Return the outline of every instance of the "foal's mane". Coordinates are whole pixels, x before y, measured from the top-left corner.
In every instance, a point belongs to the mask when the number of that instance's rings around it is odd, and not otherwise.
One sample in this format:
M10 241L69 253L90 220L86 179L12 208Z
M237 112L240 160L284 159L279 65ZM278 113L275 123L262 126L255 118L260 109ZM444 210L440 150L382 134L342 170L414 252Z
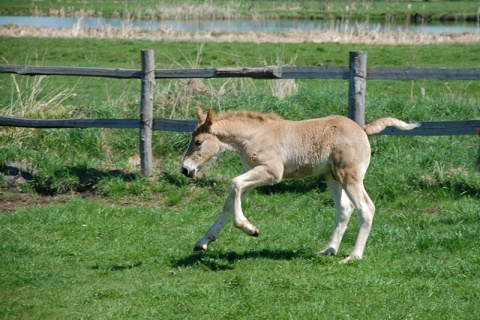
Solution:
M217 120L228 120L233 121L237 120L244 121L249 121L264 122L282 120L282 117L275 113L265 113L267 114L257 112L249 111L231 111L224 114L218 116Z

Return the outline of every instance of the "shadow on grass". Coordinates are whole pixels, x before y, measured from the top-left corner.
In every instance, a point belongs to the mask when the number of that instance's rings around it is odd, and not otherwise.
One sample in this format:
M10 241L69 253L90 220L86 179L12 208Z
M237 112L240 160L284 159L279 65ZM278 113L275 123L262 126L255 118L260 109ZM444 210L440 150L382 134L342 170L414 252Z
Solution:
M241 253L233 252L234 251L219 253L220 252L193 253L183 258L178 259L170 259L171 266L175 268L193 266L200 266L208 270L212 271L233 270L236 262L244 260L258 259L281 260L306 259L311 259L313 255L303 251L293 250L279 250L264 249L256 251L249 251Z
M6 162L0 165L0 171L3 175L8 176L20 177L28 181L34 179L34 177L38 176L38 171L33 168L33 165L25 162L13 161L15 162Z
M163 174L162 172L161 179L162 179L170 184L175 186L178 187L183 187L191 183L195 184L196 186L203 187L213 187L220 183L217 180L213 179L208 179L204 177L201 177L193 179L182 176L178 174L173 174L168 172L164 172Z
M266 195L271 194L298 193L304 193L308 191L316 190L322 192L327 190L327 185L322 174L314 177L291 180L285 180L277 184L273 185L265 186L257 188L258 192Z
M67 191L86 192L94 192L101 180L109 178L115 178L120 179L126 182L131 182L140 176L136 173L127 173L120 170L110 170L106 171L93 168L77 167L68 167L65 169L63 168L53 174L52 178L44 179L33 179L33 186L38 194L50 196ZM59 183L61 181L67 181L65 184Z
M140 175L136 173L127 173L120 170L110 170L106 171L93 168L73 167L68 167L68 173L78 178L80 186L88 190L95 186L101 179L110 178L118 178L126 182L130 182L136 179Z
M98 264L91 267L92 270L112 271L122 271L137 268L141 266L142 264L142 262L137 262L139 263L129 264L116 264L105 267L102 267L99 265Z
M478 153L477 151L476 167L479 172L480 170L480 145L479 143ZM479 137L480 139L480 129L476 130L478 131Z
M111 178L117 178L127 182L132 181L139 177L139 174L133 173L127 173L120 170L110 170L106 171L93 168L79 167L63 167L56 170L51 175L47 177L43 175L30 163L16 161L14 162L7 162L0 165L0 172L8 188L16 188L27 181L38 194L46 196L51 196L71 191L82 192L91 192L95 191L98 184L102 179Z

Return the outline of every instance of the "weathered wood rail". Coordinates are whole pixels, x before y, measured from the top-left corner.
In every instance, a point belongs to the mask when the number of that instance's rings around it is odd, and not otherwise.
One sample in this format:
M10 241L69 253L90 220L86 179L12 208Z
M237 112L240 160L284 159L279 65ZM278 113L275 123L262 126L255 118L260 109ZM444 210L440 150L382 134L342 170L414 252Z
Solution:
M305 67L283 66L279 67L202 68L196 69L157 69L154 73L156 79L201 78L219 78L248 77L258 79L350 79L350 67L334 66L319 66ZM451 80L480 80L480 68L427 68L405 67L377 67L366 69L366 79L371 80L418 80L422 79ZM0 73L7 73L32 76L41 75L81 76L96 77L102 77L122 79L140 79L143 71L134 69L116 69L69 67L27 66L13 65L0 65Z
M141 129L142 123L137 119L46 119L44 120L8 117L0 117L0 125L4 126L38 128L96 128ZM408 131L401 131L394 128L387 128L379 134L388 135L415 135L419 136L448 135L468 135L477 134L475 130L480 130L480 120L466 120L464 121L421 122L421 127ZM152 123L152 130L170 131L179 132L191 132L198 122L195 120L174 120L162 118L153 118Z
M110 69L98 68L0 65L0 73L6 73L31 76L40 75L49 75L103 77L122 79L141 79L141 96L140 115L139 119L52 119L46 120L5 117L0 117L0 126L9 126L39 128L125 128L140 129L140 151L142 174L148 176L153 173L152 167L151 138L153 130L158 130L182 132L189 132L193 129L197 122L193 120L173 120L161 118L153 118L153 91L156 79L201 78L222 78L245 77L256 79L340 79L349 80L349 109L348 116L361 125L365 124L365 96L367 80L413 80L426 79L449 80L480 80L480 68L424 68L406 67L384 68L367 68L367 52L350 52L350 62L348 67L314 66L315 67L276 66L270 67L232 68L164 69L154 69L154 54L152 50L141 50L142 69ZM420 127L410 131L400 131L389 127L379 134L392 135L475 135L480 127L480 118L462 121L422 122Z

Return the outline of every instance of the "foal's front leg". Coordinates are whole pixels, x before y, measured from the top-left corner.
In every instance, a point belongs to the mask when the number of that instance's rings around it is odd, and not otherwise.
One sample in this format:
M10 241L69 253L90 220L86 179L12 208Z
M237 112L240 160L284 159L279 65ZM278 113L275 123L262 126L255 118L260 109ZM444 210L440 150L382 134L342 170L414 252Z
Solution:
M209 244L217 239L220 232L223 228L233 209L234 216L233 225L242 230L249 235L255 237L259 235L259 231L257 227L250 223L244 215L241 206L242 199L253 189L258 186L279 182L281 175L271 173L275 171L273 169L262 166L258 166L233 179L230 187L229 192L222 211L220 215L204 236L196 244L194 248L194 252L201 252L206 250Z
M281 180L281 166L272 163L268 165L257 166L232 180L229 194L233 199L233 210L234 216L233 223L235 227L240 229L250 236L258 237L259 231L257 227L249 222L243 213L241 205L241 201L244 195L248 194L250 191L259 186L276 183Z
M202 252L206 250L208 246L208 244L216 240L221 231L226 223L230 215L232 208L233 203L233 199L230 192L226 200L223 208L221 213L214 223L209 229L205 235L196 243L194 248L194 252Z
M206 250L209 244L217 239L221 231L229 218L230 214L233 209L234 199L234 192L232 192L232 186L231 186L226 200L223 207L222 211L219 216L214 223L209 229L205 235L196 243L194 248L194 252L202 252ZM242 169L242 174L243 174L251 169L244 163ZM251 189L250 190L246 190L241 194L242 199L246 196Z

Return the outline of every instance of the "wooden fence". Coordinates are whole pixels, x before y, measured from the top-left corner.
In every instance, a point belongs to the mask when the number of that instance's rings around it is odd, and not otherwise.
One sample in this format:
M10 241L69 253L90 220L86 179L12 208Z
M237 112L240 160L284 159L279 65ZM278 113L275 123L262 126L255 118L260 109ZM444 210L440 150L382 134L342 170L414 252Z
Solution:
M103 77L123 79L141 79L141 98L139 119L53 119L43 120L8 117L0 117L0 126L9 126L39 128L133 128L140 129L140 154L142 175L149 176L153 174L151 145L153 130L184 132L191 132L198 121L191 120L173 120L161 118L153 118L153 96L155 79L202 78L221 78L244 77L256 79L342 79L349 80L349 109L348 116L363 126L365 122L364 114L365 106L366 80L410 80L427 79L450 80L480 80L480 68L457 69L445 68L415 68L411 67L389 68L367 68L367 52L350 52L350 62L348 67L331 67L327 66L309 67L294 67L290 66L276 67L230 68L216 68L157 70L154 66L154 54L152 50L141 50L141 70L64 67L0 65L0 73L8 73L33 76L38 75L50 75ZM410 131L402 131L392 128L388 128L379 134L394 135L474 135L480 127L480 119L473 120L438 122L422 122L420 127Z

